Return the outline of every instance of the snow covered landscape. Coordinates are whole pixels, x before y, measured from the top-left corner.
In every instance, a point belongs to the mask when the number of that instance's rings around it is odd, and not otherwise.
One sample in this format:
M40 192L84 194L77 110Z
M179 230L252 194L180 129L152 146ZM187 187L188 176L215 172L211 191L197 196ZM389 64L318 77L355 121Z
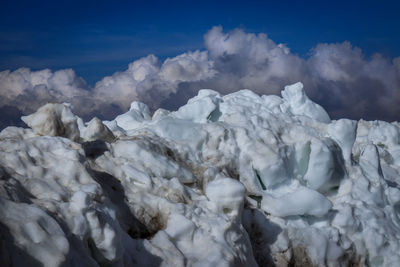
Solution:
M129 111L109 122L94 118L86 123L74 113L70 104L47 104L22 119L30 128L6 127L0 134L0 262L5 266L322 266L400 266L400 123L379 121L331 120L326 111L306 96L301 82L284 87L280 97L273 95L260 96L249 90L242 90L224 96L213 90L204 89L176 111L158 110L151 115L148 106L139 102L132 102Z

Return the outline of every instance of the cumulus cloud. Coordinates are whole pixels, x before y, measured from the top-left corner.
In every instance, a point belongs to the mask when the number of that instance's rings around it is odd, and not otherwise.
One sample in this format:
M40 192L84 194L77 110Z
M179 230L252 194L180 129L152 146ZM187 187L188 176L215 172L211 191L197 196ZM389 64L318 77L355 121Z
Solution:
M384 58L381 54L376 54L367 59L359 48L350 46L352 45L348 42L337 44L319 44L313 49L310 57L307 61L307 65L313 82L310 86L311 93L316 99L326 105L327 109L336 117L343 116L355 118L363 117L369 119L399 120L400 86L400 77L397 64L399 58L393 59Z
M324 106L334 118L340 117L393 120L400 120L399 112L400 96L400 58L390 59L378 54L366 58L360 49L347 42L332 44L319 44L310 50L308 58L302 58L295 54L284 44L277 44L265 34L246 33L242 28L225 33L221 27L214 27L204 36L206 51L187 52L162 62L155 55L148 55L129 64L128 69L103 78L92 89L70 69L55 71L46 70L34 71L24 68L12 72L8 71L0 72L0 107L16 107L23 113L27 114L46 102L72 102L78 114L88 118L94 114L108 119L127 109L133 100L145 102L153 111L159 107L176 108L183 104L201 88L210 88L225 94L241 89L248 88L260 94L278 94L285 85L299 81L303 82L310 97Z
M132 100L139 100L144 102L149 105L152 109L158 108L161 102L172 94L176 92L179 84L184 82L188 83L202 80L206 80L212 77L216 74L212 61L209 59L207 51L197 51L193 52L188 52L166 60L162 63L153 55L142 58L131 63L126 71L122 72L118 72L111 76L104 78L97 83L93 91L95 98L104 99L115 103L123 109L128 108Z
M285 85L299 81L303 82L310 97L323 105L334 118L345 117L356 119L362 118L369 119L400 120L399 112L400 96L400 58L390 59L378 54L366 58L360 49L352 46L349 42L330 44L319 44L310 50L309 58L302 58L290 52L289 48L283 44L277 44L266 35L247 33L240 29L225 33L221 27L214 27L205 36L205 44L216 73L212 78L181 86L180 95L189 97L188 91L194 93L200 88L212 88L226 94L246 87L260 94L278 94ZM178 95L174 94L168 103L173 103Z
M66 69L53 72L48 69L37 71L32 71L27 68L21 68L14 71L4 71L0 72L0 107L8 106L15 107L25 114L34 111L42 105L48 102L75 102L79 104L89 97L89 92L86 84L84 80L76 75L72 69Z
M283 44L277 44L266 36L266 34L259 34L245 33L243 30L237 29L229 33L224 33L221 27L213 27L205 36L205 41L206 47L210 54L211 59L215 62L215 66L220 75L214 82L220 83L230 81L227 90L236 90L242 88L247 88L255 90L259 92L277 93L282 89L282 85L301 80L306 77L305 69L303 68L304 60L291 53L289 48ZM220 88L224 84L218 84Z

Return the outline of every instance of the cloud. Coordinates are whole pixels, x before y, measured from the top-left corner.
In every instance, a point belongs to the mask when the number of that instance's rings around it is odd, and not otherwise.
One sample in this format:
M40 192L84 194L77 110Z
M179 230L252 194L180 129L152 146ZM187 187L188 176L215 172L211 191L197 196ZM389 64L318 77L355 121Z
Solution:
M262 92L276 93L281 90L283 84L292 83L305 78L304 60L291 53L289 48L283 44L277 44L266 36L266 34L247 34L243 30L237 29L229 33L224 33L221 27L213 27L205 36L205 43L211 58L215 63L216 70L225 78L221 80L232 80L230 84L232 89L247 88ZM223 83L218 86L223 86ZM217 83L219 76L216 80Z
M37 71L32 71L27 68L21 68L12 72L7 70L0 72L0 92L1 96L0 101L0 106L8 105L17 107L24 112L30 112L48 101L57 101L55 102L69 101L80 98L84 98L88 96L87 86L84 80L76 75L72 69L61 70L53 72L48 69Z
M365 57L360 49L356 47L352 47L348 41L340 44L319 44L313 49L310 57L307 61L307 65L313 82L310 86L311 93L317 100L326 105L327 109L336 117L344 116L348 117L357 118L363 117L369 119L399 120L400 86L400 76L398 70L398 62L400 58L392 59L386 58L379 54L375 54L370 58Z
M153 111L159 107L176 108L183 104L201 88L210 88L225 94L241 89L248 88L260 94L278 94L285 85L299 81L303 82L310 97L324 106L333 118L340 117L393 120L400 120L400 57L394 59L386 58L379 54L365 57L360 49L347 42L330 44L318 44L310 50L308 58L302 58L291 52L287 45L276 43L263 33L258 34L248 33L241 29L226 32L220 27L213 27L204 37L206 51L191 51L162 61L152 54L130 63L127 70L115 73L98 81L93 88L89 88L83 79L79 77L70 68L53 72L49 70L34 71L24 68L0 72L0 107L17 107L23 114L30 113L45 102L71 102L75 107L74 111L85 118L95 115L105 118L110 118L127 109L133 100L138 100L148 104Z
M0 72L0 110L3 114L0 118L0 123L1 129L8 125L23 125L22 121L20 120L20 116L32 113L41 106L49 102L54 102L61 103L66 102L71 103L79 114L87 120L93 115L92 111L96 106L96 101L93 97L90 89L82 78L77 76L72 69L64 69L53 72L48 69L37 71L32 71L27 68L20 68L14 71L4 71Z
M132 100L139 100L145 102L153 109L158 108L161 102L172 94L176 92L180 83L189 83L208 79L212 77L216 74L212 61L209 59L207 51L186 52L173 58L166 59L162 64L156 56L152 55L142 58L131 63L126 71L122 72L118 72L111 76L104 78L98 82L93 90L94 95L96 98L105 100L106 102L110 101L118 105L123 109L128 108Z
M260 94L278 94L285 85L300 81L305 84L307 92L311 98L323 105L334 118L346 117L356 119L363 118L367 119L400 120L399 110L400 98L400 57L393 59L386 58L379 54L366 58L360 49L347 42L332 44L319 44L310 50L309 58L301 58L295 54L291 53L289 48L283 44L277 44L264 34L257 34L247 33L239 28L225 34L221 27L214 27L205 36L205 44L216 73L212 78L189 84L181 84L180 90L169 99L165 101L167 107L171 107L176 98L185 97L186 99L192 95L200 88L211 88L226 94L244 88L249 88Z

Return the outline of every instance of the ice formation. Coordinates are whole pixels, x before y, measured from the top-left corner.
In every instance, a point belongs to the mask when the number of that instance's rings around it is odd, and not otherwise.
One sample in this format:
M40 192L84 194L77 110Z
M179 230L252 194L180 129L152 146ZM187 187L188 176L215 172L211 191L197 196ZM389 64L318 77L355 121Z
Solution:
M9 127L0 132L0 210L1 262L7 266L284 266L400 266L400 165L399 124L380 121L331 120L325 110L306 96L301 83L284 87L281 96L259 96L247 89L223 96L212 90L202 90L177 111L157 110L152 116L144 103L133 102L129 111L110 121L101 121L96 118L87 123L73 114L68 104L48 104L23 119L31 129Z

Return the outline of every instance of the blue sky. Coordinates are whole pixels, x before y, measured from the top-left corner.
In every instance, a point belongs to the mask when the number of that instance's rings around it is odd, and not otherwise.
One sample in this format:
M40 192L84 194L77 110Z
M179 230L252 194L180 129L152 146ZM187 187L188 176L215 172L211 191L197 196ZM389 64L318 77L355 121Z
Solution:
M389 57L400 57L400 6L399 1L361 1L316 1L240 1L59 1L2 1L0 12L0 70L28 67L35 69L49 68L53 69L72 68L91 85L105 76L126 69L128 63L151 52L161 58L171 57L186 51L204 48L203 36L212 26L221 25L226 30L242 28L247 32L264 32L275 42L287 44L293 53L306 57L310 49L319 43L334 43L348 40L354 45L360 47L367 56L377 52Z

